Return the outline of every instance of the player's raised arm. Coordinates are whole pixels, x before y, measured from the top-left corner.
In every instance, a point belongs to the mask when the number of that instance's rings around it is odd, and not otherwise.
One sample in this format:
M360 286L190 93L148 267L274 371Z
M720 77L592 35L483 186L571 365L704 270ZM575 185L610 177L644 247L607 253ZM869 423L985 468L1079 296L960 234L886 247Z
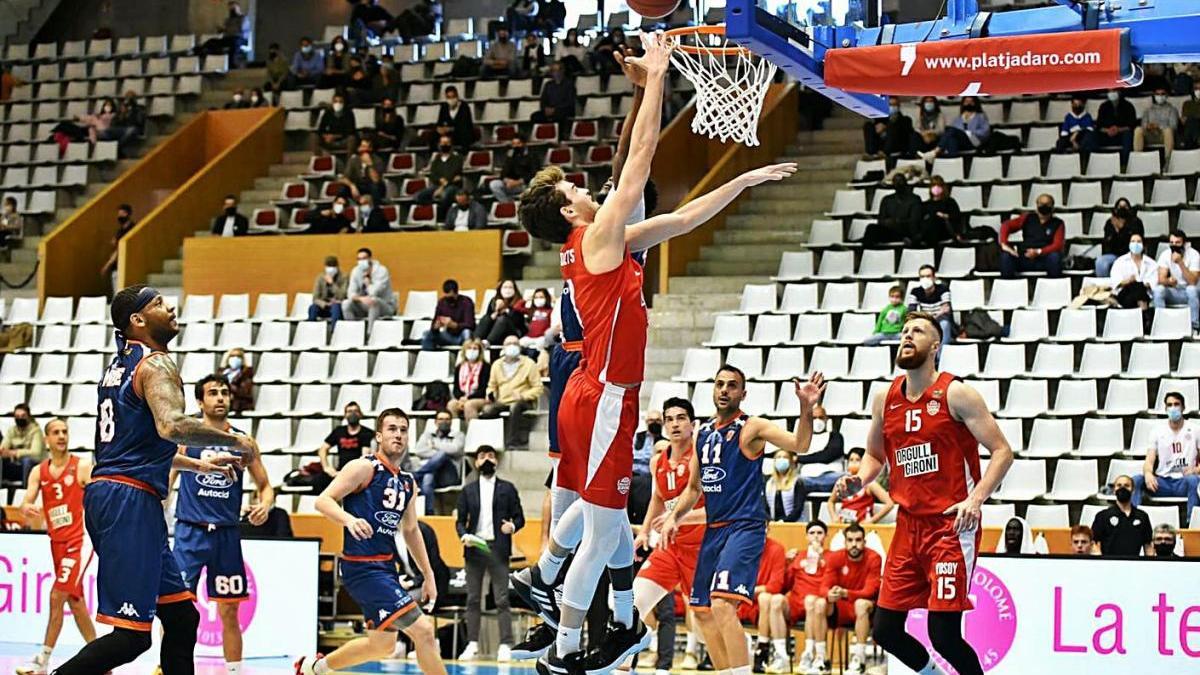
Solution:
M616 151L613 159L611 179L614 185L619 184L622 172L628 156L634 125L644 99L646 82L646 73L632 63L627 63L623 52L614 51L613 56L622 69L626 76L634 86L634 91L632 103L623 121Z
M370 481L374 469L369 459L360 458L350 461L342 468L329 485L318 497L315 503L316 510L332 521L346 528L355 539L364 540L373 536L374 528L364 519L356 518L344 510L340 503L344 497L360 489Z
M146 359L136 373L135 388L144 398L152 413L158 433L162 438L181 445L194 446L235 447L247 452L255 452L256 446L250 437L234 434L206 425L202 419L185 414L185 401L180 377L174 360L168 354L156 353ZM188 465L176 463L172 466L186 469Z
M957 512L956 527L959 531L975 529L981 518L981 505L988 499L1003 480L1013 462L1014 455L1009 443L989 410L983 397L972 387L956 380L948 387L947 400L952 416L964 423L978 442L990 452L990 458L987 469L978 483L965 500L950 508L946 513Z
M761 167L744 173L714 190L683 205L673 212L656 216L626 228L626 241L632 250L646 250L671 238L691 231L708 221L727 206L745 190L766 182L782 180L794 174L798 166L793 161Z
M807 381L793 380L796 394L800 402L800 414L793 434L770 421L759 417L754 417L749 420L742 434L742 447L757 456L763 452L767 443L797 455L807 453L811 445L812 431L812 412L826 389L826 383L822 373L814 372Z

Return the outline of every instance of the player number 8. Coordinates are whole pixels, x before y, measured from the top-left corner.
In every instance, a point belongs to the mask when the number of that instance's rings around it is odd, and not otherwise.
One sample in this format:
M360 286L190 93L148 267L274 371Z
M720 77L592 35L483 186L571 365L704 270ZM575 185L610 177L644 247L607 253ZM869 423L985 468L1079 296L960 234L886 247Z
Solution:
M98 425L99 435L99 441L106 443L111 442L115 436L115 418L112 399L105 399L101 404L99 408L99 421Z
M215 576L214 581L215 589L218 595L239 595L243 593L244 587L244 581L242 576L238 575L231 575L229 576Z

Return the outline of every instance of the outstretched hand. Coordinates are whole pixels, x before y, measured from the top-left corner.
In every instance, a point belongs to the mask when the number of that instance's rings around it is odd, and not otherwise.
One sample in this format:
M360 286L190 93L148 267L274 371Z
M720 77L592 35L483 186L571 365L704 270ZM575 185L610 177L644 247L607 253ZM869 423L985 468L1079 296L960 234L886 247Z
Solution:
M661 78L666 72L669 64L670 54L674 46L674 39L657 32L652 33L642 33L641 40L644 53L641 57L629 56L624 56L622 68L626 64L630 64L645 71L647 79L652 76Z
M647 80L647 74L644 68L638 63L631 60L633 52L630 48L626 47L621 49L614 49L612 55L626 77L635 87L645 88Z
M807 381L803 381L798 378L794 379L795 394L805 408L810 410L819 403L825 391L827 384L823 375L820 371L813 372Z
M797 171L798 167L797 163L793 162L782 163L764 166L747 172L741 176L747 181L749 187L756 186L769 181L778 181L791 176Z

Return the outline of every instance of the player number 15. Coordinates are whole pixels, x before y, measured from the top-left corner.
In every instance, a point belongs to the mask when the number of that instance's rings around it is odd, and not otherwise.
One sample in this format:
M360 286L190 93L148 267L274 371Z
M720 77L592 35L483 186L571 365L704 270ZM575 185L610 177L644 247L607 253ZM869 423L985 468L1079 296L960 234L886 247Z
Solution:
M905 410L905 432L910 433L919 431L922 427L921 409L913 409Z
M955 578L950 576L943 576L938 577L937 592L937 600L953 601L957 595L957 590L955 584Z

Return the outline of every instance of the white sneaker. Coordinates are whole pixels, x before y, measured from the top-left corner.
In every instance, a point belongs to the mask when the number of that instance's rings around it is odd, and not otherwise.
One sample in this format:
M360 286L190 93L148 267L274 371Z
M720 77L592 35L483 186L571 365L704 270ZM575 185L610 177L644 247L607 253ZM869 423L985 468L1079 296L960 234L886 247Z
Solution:
M804 672L804 675L824 675L828 672L824 667L824 662L814 659L813 661Z
M46 675L47 671L47 663L43 656L39 653L33 657L29 663L16 667L15 672L19 675Z
M681 669L686 670L696 670L699 664L699 659L694 653L687 652L680 666Z
M865 671L864 665L857 656L853 656L845 672L848 675L864 675Z
M304 656L295 662L295 675L314 675L314 664L324 656L319 653L315 656L311 657Z
M468 643L464 649L459 655L457 660L462 661L474 661L478 654L479 646L477 642L472 641Z
M785 654L775 653L772 659L767 665L765 669L766 673L790 673L791 669L789 659Z
M799 671L806 674L813 665L814 655L812 652L806 651L801 654L799 667Z
M670 671L668 670L661 669L657 669L654 671L654 675L671 675Z
M512 659L510 646L506 644L500 644L498 648L496 660L500 663L509 663Z

